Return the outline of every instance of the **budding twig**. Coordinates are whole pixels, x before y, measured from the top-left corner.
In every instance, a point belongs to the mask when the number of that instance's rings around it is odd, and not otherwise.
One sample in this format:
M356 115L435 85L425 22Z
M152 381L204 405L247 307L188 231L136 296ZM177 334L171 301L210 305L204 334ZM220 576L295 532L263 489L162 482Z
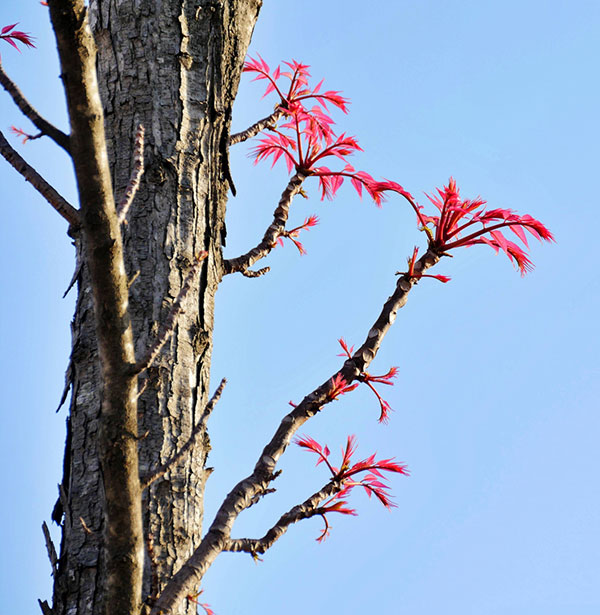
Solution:
M200 268L201 263L209 254L204 251L198 254L195 262L188 273L176 299L173 304L170 312L165 320L161 329L153 345L148 348L146 354L134 365L134 372L139 373L145 370L153 364L165 343L173 333L179 316L184 310L183 303L191 288L192 282Z
M295 195L301 191L303 181L307 176L303 173L299 171L292 176L282 194L278 205L273 214L273 220L271 224L267 229L260 243L254 248L245 254L233 259L228 259L223 262L225 274L240 272L249 277L256 277L268 272L264 270L257 272L252 272L248 268L261 259L268 255L275 245L277 240L284 230L288 219L290 206Z
M42 117L32 105L27 100L19 88L8 76L0 63L0 83L9 94L17 106L26 117L40 130L43 135L47 135L68 153L70 153L69 136L64 133Z
M273 113L255 123L243 131L230 135L229 142L230 146L246 140L255 136L267 128L273 128L277 121L284 115L284 111L278 106Z
M224 551L235 552L247 552L254 556L265 553L276 541L284 535L289 527L299 521L323 514L323 512L319 507L320 503L343 490L345 486L339 481L330 481L320 490L311 496L301 504L294 507L282 515L275 525L269 529L263 537L258 539L243 538L239 539L229 539L225 544Z
M79 211L72 206L31 166L12 148L0 130L0 154L26 179L44 198L71 226L76 227L80 225L80 220Z
M124 194L117 207L117 215L119 223L125 222L128 211L134 199L140 184L141 178L144 171L144 135L145 131L144 126L140 124L135 135L135 146L133 154L133 159L134 163L132 172Z
M147 476L140 479L142 489L146 489L155 481L162 476L187 453L194 443L198 435L204 431L208 419L216 404L220 398L227 381L223 378L212 397L207 403L197 424L195 425L189 438L179 451L174 455L165 463L161 465Z

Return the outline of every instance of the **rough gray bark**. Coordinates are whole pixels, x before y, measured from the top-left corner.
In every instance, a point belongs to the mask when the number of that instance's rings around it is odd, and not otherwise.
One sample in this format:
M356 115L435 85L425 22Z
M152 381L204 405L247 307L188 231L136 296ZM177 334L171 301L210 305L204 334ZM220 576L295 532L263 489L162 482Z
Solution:
M222 274L221 248L229 175L227 155L230 117L244 58L261 2L257 0L194 1L91 0L90 19L98 51L97 73L104 110L107 149L112 181L117 201L126 190L133 164L134 137L139 123L146 127L145 174L122 231L127 276L139 275L129 291L129 308L135 343L135 357L143 356L169 312L199 251L206 250L209 254L184 301L184 312L154 365L143 374L145 390L138 401L140 472L145 475L169 459L187 442L208 400L214 295ZM100 424L102 380L94 322L90 274L82 238L77 237L79 295L73 325L73 350L69 376L72 392L61 499L53 515L64 527L52 607L55 615L102 613L107 567L104 560L105 504L97 440ZM146 551L142 598L153 597L200 544L208 437L205 433L196 438L188 453L145 491L142 505ZM195 605L182 603L176 611L194 613Z

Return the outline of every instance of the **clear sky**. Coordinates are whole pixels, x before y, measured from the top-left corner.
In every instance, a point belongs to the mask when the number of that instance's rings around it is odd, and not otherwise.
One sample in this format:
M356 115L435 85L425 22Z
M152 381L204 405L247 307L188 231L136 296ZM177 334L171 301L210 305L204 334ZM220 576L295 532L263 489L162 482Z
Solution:
M311 65L314 77L353 100L349 116L337 115L339 130L356 135L365 151L352 160L356 167L401 183L420 199L454 175L465 196L482 196L493 207L506 207L538 217L555 233L557 245L531 243L535 271L522 279L505 257L481 246L463 250L438 265L435 272L453 276L449 285L425 280L414 290L370 371L378 374L397 364L398 382L385 393L395 411L388 426L378 425L375 397L360 389L334 404L301 430L338 451L347 434L357 434L362 455L393 456L409 465L412 476L391 481L397 507L390 512L357 492L352 501L360 516L332 518L331 538L318 545L319 519L298 524L256 565L246 555L222 555L205 578L205 598L219 615L328 613L402 615L586 615L600 612L599 374L599 279L596 240L598 214L600 4L595 1L408 1L368 3L351 0L265 1L251 48L272 64L293 58ZM344 186L335 202L320 202L314 185L309 200L294 203L293 222L315 212L322 223L301 238L309 254L301 258L290 244L270 256L271 273L257 281L234 276L224 281L217 298L214 384L225 375L230 383L211 421L214 468L207 492L208 517L235 482L250 471L261 448L289 406L330 376L340 366L338 336L360 345L415 245L424 245L411 212L400 198L393 198L380 210ZM68 357L73 295L60 299L73 273L73 251L63 222L11 168L0 163L0 197L3 214L0 243L2 422L0 433L1 494L0 611L8 613L38 613L36 598L50 599L51 579L39 524L50 516L61 474L65 411L55 414ZM0 3L0 25L16 22L37 37L38 49L19 53L2 44L2 63L41 112L66 129L58 71L45 11L38 2ZM254 244L265 229L286 179L284 168L253 167L242 144L232 158L238 196L229 205L227 256L235 256ZM290 450L284 458L278 492L240 518L235 536L262 534L283 512L323 485L327 474L302 450ZM58 149L39 140L23 146L10 139L69 198L74 199L70 164ZM244 78L233 127L239 130L270 111L273 101L261 100L262 87ZM0 124L6 134L11 124L30 129L1 91Z

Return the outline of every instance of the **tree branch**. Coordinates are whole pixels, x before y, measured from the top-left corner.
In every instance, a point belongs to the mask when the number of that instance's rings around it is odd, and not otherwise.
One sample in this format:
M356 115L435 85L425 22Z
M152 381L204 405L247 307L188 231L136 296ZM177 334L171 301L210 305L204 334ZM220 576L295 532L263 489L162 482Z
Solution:
M31 166L14 150L0 131L0 153L13 167L18 172L22 175L61 216L74 228L79 226L80 222L80 218L79 211L71 205Z
M179 451L166 462L154 470L145 477L141 477L141 485L142 489L146 489L156 480L161 477L187 453L194 443L197 437L206 428L206 423L216 404L220 398L227 381L223 378L210 400L208 401L198 422L194 427L189 438Z
M27 100L19 88L9 77L4 70L0 62L0 83L11 97L16 105L27 118L40 130L43 135L47 135L58 145L70 154L70 141L69 136L64 133L42 117L32 105Z
M339 371L309 394L289 413L282 420L272 439L264 448L255 466L253 473L238 483L225 498L201 543L188 560L167 584L152 610L152 615L173 611L177 603L193 591L218 555L228 546L233 525L239 514L253 503L256 497L267 490L269 483L273 480L276 464L298 429L335 397L330 396L334 387L333 382L339 375L349 385L365 370L375 357L383 339L395 320L397 312L407 301L410 291L418 279L405 274L397 280L395 290L384 304L380 314L369 331L365 341ZM430 248L414 265L415 273L420 274L435 265L441 258Z
M249 271L249 267L262 258L268 255L275 245L278 238L285 229L289 214L289 210L294 196L300 192L303 182L306 177L302 172L296 172L290 179L280 198L278 205L273 214L273 221L266 231L260 243L254 248L245 254L233 259L227 259L223 261L224 270L225 274L240 272L249 277L257 277L267 272L268 269L257 272Z
M140 184L140 181L144 171L144 135L145 131L144 126L140 124L135 136L135 145L133 155L134 166L127 186L124 194L117 208L117 215L119 223L123 223L126 219L128 211L134 199Z
M128 283L124 262L121 229L117 217L105 138L103 109L98 88L96 72L96 48L89 24L86 3L82 0L52 0L48 3L53 28L56 38L71 127L70 149L74 165L81 208L81 220L85 241L85 264L90 276L94 305L95 328L98 344L103 386L102 405L97 445L103 478L105 519L104 528L104 563L106 570L104 593L105 615L139 613L142 601L143 554L142 494L139 480L137 394L137 378L131 369L135 362L133 334L129 312Z
M311 496L301 504L296 506L281 516L275 525L269 529L267 533L261 538L255 539L244 538L240 539L229 539L225 544L224 551L235 552L247 552L254 556L265 553L275 542L285 534L290 525L294 524L301 520L310 518L319 515L323 515L323 511L319 508L319 504L328 498L343 490L343 484L338 481L331 481L320 490Z
M243 131L230 135L229 144L230 146L246 140L255 136L267 128L273 128L278 120L284 115L284 111L278 106L272 114L258 121Z

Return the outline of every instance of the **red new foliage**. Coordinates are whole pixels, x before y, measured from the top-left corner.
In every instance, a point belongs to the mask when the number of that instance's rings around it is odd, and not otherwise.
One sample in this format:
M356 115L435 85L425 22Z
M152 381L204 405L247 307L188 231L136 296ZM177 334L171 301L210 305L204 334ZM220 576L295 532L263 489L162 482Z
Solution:
M349 508L346 499L354 487L362 487L369 497L373 494L387 509L395 506L388 492L389 486L384 482L388 479L381 473L390 472L409 475L405 465L397 463L392 459L376 460L375 455L354 463L351 459L356 450L356 440L354 435L348 437L346 445L342 450L342 462L339 467L333 466L329 461L330 451L327 446L322 446L312 438L305 436L294 439L297 445L317 454L319 458L316 464L325 463L332 475L332 481L339 482L342 486L339 492L318 507L315 514L321 515L326 525L317 540L321 541L325 539L329 533L330 527L326 517L327 513L334 512L353 515L357 514L354 509Z
M479 244L487 244L497 252L501 249L506 253L510 260L514 262L522 275L533 269L533 265L529 259L525 249L506 238L501 229L510 229L527 249L528 245L525 230L538 240L553 241L552 233L539 221L528 215L519 215L508 209L485 210L486 202L480 198L462 200L455 180L450 178L448 185L437 191L437 195L427 197L440 213L429 217L422 212L423 207L417 204L413 197L400 186L390 181L390 188L405 197L414 209L421 227L428 234L430 247L439 254L445 254L454 248Z
M249 59L244 66L244 72L257 72L256 80L268 80L265 96L275 91L281 100L277 106L287 117L287 121L277 128L271 128L269 134L261 139L252 151L256 161L271 158L273 166L282 157L289 172L295 170L309 176L318 177L322 198L332 199L345 179L349 179L360 197L364 188L377 205L382 204L384 192L388 189L387 182L379 182L366 172L357 170L345 159L356 151L362 151L355 138L344 133L338 136L333 129L334 121L328 114L328 102L346 112L348 101L335 91L320 92L323 81L311 88L308 82L309 77L308 66L295 61L283 63L291 70L282 72L279 66L273 72L259 55L259 59ZM336 171L322 164L328 158L338 159L345 165ZM290 81L287 90L278 83L282 78ZM305 103L314 99L318 104L308 108Z
M268 84L263 98L275 90L280 98L279 108L286 113L295 111L304 107L304 102L312 98L326 110L328 102L341 109L345 114L348 110L347 106L349 101L341 96L339 92L333 91L320 92L324 80L311 89L308 84L308 79L310 78L309 67L294 60L282 63L290 69L282 72L279 65L272 72L267 64L259 54L257 59L250 58L244 63L243 72L254 72L258 74L253 81L266 80ZM279 82L283 79L289 81L289 87L283 88Z
M358 387L358 383L354 384L348 385L346 381L341 374L338 374L331 379L331 388L327 395L329 400L334 400L341 395L345 394L353 390Z
M288 231L282 231L281 234L276 243L283 246L283 238L286 237L292 241L302 256L307 253L301 242L296 239L299 235L300 231L305 229L308 230L319 223L319 219L316 215L312 215L306 218L303 224Z
M0 39L2 39L19 51L20 51L18 44L19 42L28 47L35 47L33 41L34 39L28 34L22 31L14 30L14 28L19 24L15 23L15 24L5 26L0 31Z
M188 595L187 600L201 607L205 611L206 615L215 615L215 612L211 609L209 604L205 603L198 602L198 597L204 592L201 590L197 593Z
M393 385L392 379L396 377L398 372L398 367L391 367L386 374L379 376L372 375L367 372L362 372L357 376L357 380L367 385L375 395L380 405L380 413L379 422L386 423L389 419L389 413L393 410L388 402L382 398L378 391L374 388L373 383L389 385ZM352 358L354 346L349 348L344 339L340 338L338 341L345 351L337 356L346 356Z
M412 255L407 259L409 268L407 272L397 272L397 275L406 275L413 278L418 279L425 277L437 279L443 283L448 283L451 279L450 277L442 275L428 274L423 274L415 271L415 265L417 258L419 248L415 246Z

